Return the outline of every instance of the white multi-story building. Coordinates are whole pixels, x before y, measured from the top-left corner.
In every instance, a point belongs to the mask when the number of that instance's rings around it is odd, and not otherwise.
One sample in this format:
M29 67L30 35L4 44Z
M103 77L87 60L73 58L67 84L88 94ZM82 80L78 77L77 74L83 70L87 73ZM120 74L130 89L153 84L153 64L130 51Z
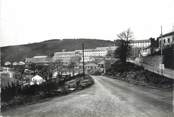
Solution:
M107 54L109 50L115 50L116 48L116 46L112 46L110 47L98 47L95 49L85 49L84 52L84 62L89 62L94 60L94 57L105 57ZM59 52L55 52L53 57L53 61L58 60L56 59L60 59L65 63L71 62L70 61L70 60L72 57L79 56L81 57L81 63L83 60L83 51L81 50L75 50L75 51Z
M75 57L75 51L69 51L65 52L55 52L53 57L53 61L57 60L58 59L62 59L62 60L73 57L74 55Z
M95 49L100 50L102 50L113 51L118 48L116 47L118 46L110 46L108 47L98 47Z
M151 40L150 39L148 40L134 40L130 42L130 45L134 48L146 48L150 46L151 44Z
M52 59L50 57L46 56L35 56L31 58L26 58L25 61L25 63L32 63L39 64L43 64L47 63L52 62Z
M53 58L52 57L53 61L60 60L62 61L64 65L68 65L71 61L71 57L72 58L76 56L80 56L78 55L80 54L75 51L65 51L61 52L55 52Z
M164 46L174 44L174 31L173 31L169 33L167 33L165 34L160 36L159 38L158 36L159 46Z
M96 56L101 57L106 56L107 52L107 50L93 49L85 49L84 52L84 61L87 62L93 61L95 59L92 57L98 57ZM83 62L83 57L82 60Z
M108 51L113 51L118 47L114 46L110 46L112 47L98 47L95 49L85 49L84 52L84 60L85 62L89 62L94 60L94 57L105 57L107 55ZM80 60L83 61L83 58Z

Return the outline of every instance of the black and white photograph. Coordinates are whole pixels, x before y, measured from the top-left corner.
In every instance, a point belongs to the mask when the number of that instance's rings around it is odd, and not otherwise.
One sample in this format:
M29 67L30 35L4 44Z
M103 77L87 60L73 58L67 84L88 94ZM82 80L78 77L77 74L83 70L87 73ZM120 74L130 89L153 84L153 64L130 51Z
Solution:
M0 117L174 117L174 0L0 0L0 95Z

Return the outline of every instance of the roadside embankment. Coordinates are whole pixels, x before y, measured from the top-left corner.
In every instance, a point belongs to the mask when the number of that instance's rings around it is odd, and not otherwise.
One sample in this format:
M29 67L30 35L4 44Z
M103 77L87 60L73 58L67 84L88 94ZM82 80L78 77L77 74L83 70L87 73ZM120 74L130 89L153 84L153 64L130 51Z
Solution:
M174 80L168 78L151 72L146 70L142 67L135 65L131 63L127 63L123 65L122 63L118 62L117 62L109 69L108 69L105 75L110 77L116 79L122 80L133 84L146 86L156 88L161 88L165 89L168 88L172 88L173 86Z
M87 75L85 75L85 77L81 74L79 75L78 75L71 77L64 82L60 83L57 79L51 79L39 85L36 84L31 86L26 86L24 87L17 84L13 84L7 87L3 88L2 87L1 98L1 111L5 111L11 108L14 108L20 105L23 105L37 103L41 101L44 101L48 99L53 97L66 95L72 92L78 91L83 89L89 87L94 84L94 82L91 76Z

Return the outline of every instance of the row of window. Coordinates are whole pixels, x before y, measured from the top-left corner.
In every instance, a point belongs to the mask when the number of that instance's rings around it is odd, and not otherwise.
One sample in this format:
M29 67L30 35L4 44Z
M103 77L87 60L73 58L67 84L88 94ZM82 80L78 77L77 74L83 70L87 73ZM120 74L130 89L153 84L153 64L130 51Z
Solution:
M174 42L174 36L172 39L168 38L160 40L160 45L162 41L164 44L168 43L169 44L173 42Z
M130 45L134 46L145 47L150 45L150 43L133 43Z

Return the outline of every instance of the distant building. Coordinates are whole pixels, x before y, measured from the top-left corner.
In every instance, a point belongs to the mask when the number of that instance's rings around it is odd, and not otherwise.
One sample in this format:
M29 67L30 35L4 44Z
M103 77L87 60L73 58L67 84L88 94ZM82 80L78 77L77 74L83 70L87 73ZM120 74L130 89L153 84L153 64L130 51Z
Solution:
M0 73L1 78L14 78L14 72L12 71L13 70L7 67L3 67L1 68L2 70L1 69Z
M94 58L92 58L97 56L100 57L106 56L107 52L107 50L95 49L85 49L84 52L84 58L85 62L95 61L94 60ZM83 58L82 59L83 61Z
M151 39L145 39L143 40L132 40L130 41L131 51L131 57L137 57L142 53L147 53L148 52L149 54L149 49L147 51L147 47L148 48L150 48L151 44ZM116 40L114 41L116 46L119 46L121 44L121 40Z
M11 62L7 61L3 64L6 66L10 66L11 64Z
M131 57L138 57L142 55L143 56L149 55L151 52L149 51L151 46L151 39L146 39L144 40L134 40L130 41L130 44L132 49L131 50Z
M90 62L95 60L95 57L105 57L107 55L108 51L113 51L118 47L116 46L113 46L109 47L98 47L95 49L85 49L84 52L84 61L86 62ZM83 61L83 58L80 60Z
M86 63L84 67L85 69L85 73L87 73L91 74L96 72L97 70L98 72L98 65L94 63L87 63L87 65ZM81 64L80 63L79 68L82 74L83 64Z
M34 56L33 58L39 59L40 58L47 58L47 56Z
M25 63L31 63L40 64L44 64L52 62L52 58L50 58L46 56L35 56L31 58L26 58L25 61Z
M159 46L163 45L164 46L174 44L174 31L167 33L163 35L162 35L156 39L159 41Z
M132 40L130 41L130 45L134 48L145 48L151 45L151 40L149 39L145 39L143 40ZM121 45L122 41L120 40L115 40L114 42L116 46L117 46Z
M105 59L101 61L98 63L97 64L100 72L105 73L106 71L107 70L112 67L110 66L115 63L117 60L118 59L112 58L110 59Z
M19 64L17 62L13 62L12 64L13 66L17 66Z
M140 55L143 56L147 56L151 54L151 48L147 47L149 48L144 48L140 50Z
M85 68L90 70L93 69L97 69L98 65L94 63L87 63L85 66Z
M150 46L151 44L151 40L147 39L148 40L132 40L130 43L130 45L134 48L146 48Z
M44 82L46 81L41 77L42 76L36 75L35 76L31 78L30 86L31 85L37 84L38 85L43 83Z
M25 65L25 62L21 61L17 64L20 65Z
M118 46L109 46L107 47L98 47L95 49L100 50L102 50L113 51L118 48L116 47Z
M71 61L72 58L80 55L79 54L79 53L75 51L65 51L61 52L55 52L53 58L52 57L53 61L60 60L62 61L64 65L68 65Z
M110 46L112 47L98 47L95 49L84 49L84 61L86 62L90 62L95 60L94 56L95 57L105 57L107 55L108 51L112 50L112 51L116 49L118 47L114 46ZM83 51L81 50L76 50L74 51L70 51L64 52L66 51L60 52L55 52L53 57L53 61L58 60L58 59L63 61L63 63L68 64L70 61L72 57L80 56L81 58L81 63L83 60Z

